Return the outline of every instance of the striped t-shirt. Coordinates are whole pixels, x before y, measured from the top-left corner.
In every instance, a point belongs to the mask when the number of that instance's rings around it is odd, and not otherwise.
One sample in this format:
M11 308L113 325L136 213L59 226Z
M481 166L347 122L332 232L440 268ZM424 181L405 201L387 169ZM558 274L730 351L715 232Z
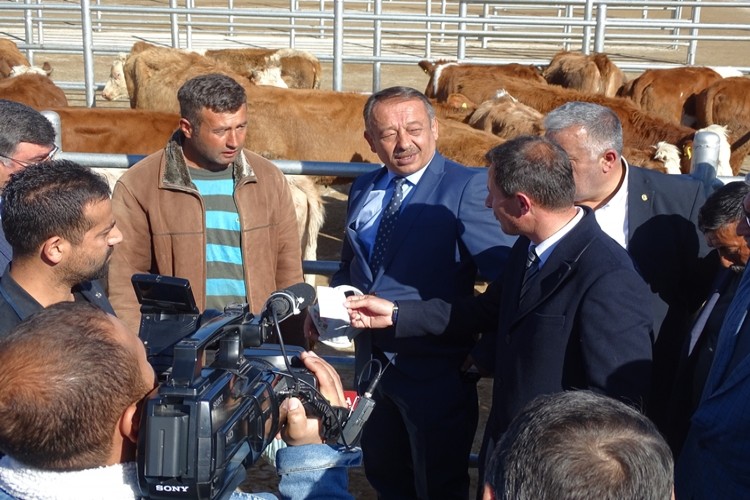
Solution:
M203 169L190 168L190 174L193 182L203 199L205 208L206 238L206 307L222 311L227 304L234 302L246 303L246 285L244 281L243 262L241 247L241 230L239 216L233 195L234 183L231 167L217 173Z

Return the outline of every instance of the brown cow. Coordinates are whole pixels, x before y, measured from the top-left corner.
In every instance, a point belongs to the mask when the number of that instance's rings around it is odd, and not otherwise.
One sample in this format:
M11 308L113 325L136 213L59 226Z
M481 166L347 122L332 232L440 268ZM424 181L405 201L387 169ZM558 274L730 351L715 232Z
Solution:
M489 75L497 75L511 76L540 83L546 83L540 71L535 65L523 65L515 63L498 65L485 65L453 62L455 61L438 60L433 63L422 59L418 64L430 78L425 91L425 95L443 102L449 94L461 92L451 87L450 82L457 77L465 78L469 80L473 78L483 79ZM471 99L476 103L484 102Z
M379 162L378 158L370 149L363 136L364 128L362 113L367 96L357 93L299 89L290 90L267 86L252 85L240 77L234 76L244 86L247 94L249 123L246 146L269 159L309 160L344 162ZM171 112L179 112L176 94L181 85L195 74L183 54L175 56L173 52L165 52L149 49L127 59L125 74L131 98L131 106L137 109L150 109ZM441 120L442 131L438 140L438 148L450 158L466 165L484 165L484 156L478 152L487 145L500 143L499 139L483 132L467 130L448 120ZM168 63L172 63L176 71L169 73L166 69Z
M0 78L7 78L11 75L12 69L16 66L29 66L29 62L13 41L6 39L0 38Z
M738 173L746 157L750 152L750 79L741 77L730 77L715 82L699 94L696 99L696 116L698 125L703 127L713 124L718 124L726 126L729 132L729 141L731 145L731 152L730 163L735 176Z
M299 88L316 89L320 88L321 78L321 66L319 60L309 52L295 49L267 49L251 48L249 49L225 49L207 50L204 55L209 58L221 62L255 83L258 83L257 78L253 78L253 72L270 66L280 66L281 77L289 88Z
M30 72L4 79L0 79L0 98L20 102L39 110L54 107L67 106L68 102L63 90L56 86L48 76L42 75L35 72Z
M692 143L695 129L667 122L644 112L628 99L592 94L586 94L570 89L508 77L494 75L481 81L476 78L453 78L450 87L455 92L459 92L474 102L482 102L495 96L499 90L505 90L521 102L544 114L568 102L575 101L593 102L611 108L622 121L624 142L627 147L652 153L657 143L661 141L676 145L682 151L686 151ZM682 171L690 170L690 157L682 154ZM442 96L437 96L440 101Z
M722 79L721 75L709 67L677 67L675 68L646 70L637 78L626 83L617 94L632 100L644 110L667 121L693 127L696 123L696 113L695 102L697 94L713 83Z
M584 93L599 94L611 97L615 95L625 81L624 73L603 53L588 55L576 52L560 51L552 59L550 63L542 73L548 83L577 90Z

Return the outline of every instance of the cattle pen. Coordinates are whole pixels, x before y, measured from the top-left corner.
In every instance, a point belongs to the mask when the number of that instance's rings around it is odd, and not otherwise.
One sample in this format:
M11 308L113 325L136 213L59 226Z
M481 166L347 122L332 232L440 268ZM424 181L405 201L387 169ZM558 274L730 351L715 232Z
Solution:
M82 72L57 82L63 89L84 91L86 106L94 106L112 55L128 51L136 40L163 46L187 49L262 47L304 49L328 64L328 83L333 90L367 91L383 87L386 66L412 69L420 59L448 59L486 63L519 63L544 65L558 49L607 53L625 72L687 64L734 66L746 73L750 70L742 56L750 50L750 1L619 0L439 0L412 1L396 0L270 0L254 3L252 8L241 7L232 0L187 0L179 6L177 0L117 2L102 0L68 3L37 0L4 1L0 7L0 35L14 40L33 63L63 56L82 58ZM371 75L370 88L354 88L346 81L345 64L367 67Z

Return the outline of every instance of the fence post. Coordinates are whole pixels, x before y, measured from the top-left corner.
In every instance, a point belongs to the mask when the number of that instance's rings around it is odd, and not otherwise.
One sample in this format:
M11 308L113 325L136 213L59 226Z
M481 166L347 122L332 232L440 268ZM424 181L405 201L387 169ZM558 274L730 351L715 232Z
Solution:
M591 28L590 24L586 24L583 29L583 33L582 52L587 55L590 54L591 46ZM584 20L588 23L592 22L593 16L593 0L586 0L584 8Z
M691 162L691 169L690 176L703 182L705 191L707 196L717 188L723 184L717 177L719 152L720 150L720 139L717 133L709 131L703 130L695 133L692 147L693 155Z
M604 44L606 32L607 8L607 4L602 2L597 4L596 24L594 46L594 51L598 53L604 52Z
M688 47L687 62L686 64L693 65L695 64L697 52L697 37L699 32L699 28L692 28L690 32L691 36ZM693 7L692 20L692 24L693 26L697 25L700 21L701 11L701 6L698 5Z
M172 47L175 48L179 48L179 28L177 10L177 0L169 0L169 6L172 11L170 14L171 35Z
M381 62L377 60L381 55L382 35L382 20L378 17L382 15L382 0L375 0L374 7L374 13L376 17L373 24L373 55L375 59L372 69L372 91L375 92L380 89L381 81Z
M334 0L334 33L333 50L334 54L333 67L333 90L338 91L342 91L343 73L343 22L344 4L343 0Z
M91 17L90 0L81 0L82 37L83 47L84 77L86 106L90 108L95 106L95 83L94 76L93 43L92 24Z

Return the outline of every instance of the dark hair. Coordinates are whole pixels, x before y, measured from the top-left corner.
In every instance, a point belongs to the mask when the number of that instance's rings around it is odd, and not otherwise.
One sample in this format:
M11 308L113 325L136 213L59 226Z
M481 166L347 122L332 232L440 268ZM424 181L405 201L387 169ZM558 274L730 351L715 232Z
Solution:
M68 160L54 160L49 162L34 164L13 174L4 189L1 213L3 230L15 256L27 256L36 252L44 241L57 234L75 244L80 242L85 234L92 226L92 222L84 214L85 208L92 203L109 199L110 191L108 184L104 177L83 166Z
M535 136L520 136L493 148L486 155L492 180L502 193L509 197L520 192L527 195L541 206L551 210L563 209L573 205L575 196L575 186L571 164L565 151L555 143L543 137Z
M607 150L612 149L616 151L618 155L622 155L623 141L623 134L621 122L617 114L609 108L589 102L569 102L545 114L544 121L545 134L548 136L553 135L557 132L572 127L582 127L586 129L588 138L587 143L583 145L594 156L599 156Z
M543 395L531 401L513 421L493 454L485 479L494 490L498 499L519 500L532 500L548 498L563 500L618 500L622 499L667 500L671 498L673 487L673 460L670 449L652 422L636 410L619 401L587 391L570 391L549 395Z
M13 158L18 144L24 142L38 145L53 146L55 138L55 132L51 123L40 113L27 105L13 101L0 99L0 155ZM0 158L0 162L8 161L4 158Z
M180 106L181 116L189 121L193 127L200 128L200 112L205 108L217 113L235 112L241 108L247 101L245 90L240 84L230 77L222 74L212 73L193 78L184 83L178 92L177 96Z
M371 95L368 99L363 110L363 116L365 124L365 128L369 129L370 122L372 115L373 109L377 103L389 100L405 101L410 100L418 100L422 102L428 115L431 124L436 119L435 111L429 99L421 92L411 87L399 86L395 86L389 88L383 89Z
M113 335L114 324L108 314L86 302L64 302L55 304L32 315L0 339L0 422L0 450L26 465L45 470L80 470L104 465L111 454L113 433L117 422L125 409L147 393L151 387L146 386L139 363Z
M743 200L750 191L750 186L742 181L734 181L720 187L707 198L704 204L700 209L698 215L698 224L699 228L703 233L716 231L724 226L740 221L744 215Z

